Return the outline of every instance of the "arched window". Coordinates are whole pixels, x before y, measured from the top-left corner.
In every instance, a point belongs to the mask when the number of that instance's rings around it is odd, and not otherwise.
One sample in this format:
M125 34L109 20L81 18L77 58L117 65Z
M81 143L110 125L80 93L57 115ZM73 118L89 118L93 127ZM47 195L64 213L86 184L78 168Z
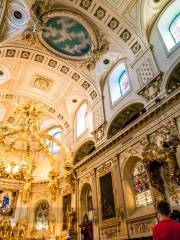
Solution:
M115 67L115 68L110 75L109 79L109 83L111 99L112 104L113 104L122 96L129 90L129 82L127 72L125 66L126 65L122 63Z
M158 29L163 40L165 44L168 51L171 52L172 49L178 45L179 45L180 41L180 19L179 4L179 0L176 0L172 2L172 3L164 12L161 16L158 22Z
M170 25L169 30L175 42L175 43L179 43L180 41L180 12L173 20Z
M146 206L152 203L152 198L149 186L149 181L146 170L145 169L143 163L139 161L139 162L136 163L133 173L133 182L136 195L136 205L137 207Z
M48 226L49 219L50 207L48 203L48 202L44 201L46 202L41 202L37 207L35 211L35 218L34 222L35 226L35 230L40 231L47 231L49 228L49 224Z
M92 114L89 110L88 112L88 107L86 103L85 103L81 105L77 112L76 119L76 124L77 136L79 136L87 129L92 130Z
M48 131L48 135L52 136L53 138L59 142L62 138L62 129L60 128L52 128L52 129ZM54 141L49 141L46 143L50 145L49 148L50 151L55 154L56 153L60 150L60 146Z

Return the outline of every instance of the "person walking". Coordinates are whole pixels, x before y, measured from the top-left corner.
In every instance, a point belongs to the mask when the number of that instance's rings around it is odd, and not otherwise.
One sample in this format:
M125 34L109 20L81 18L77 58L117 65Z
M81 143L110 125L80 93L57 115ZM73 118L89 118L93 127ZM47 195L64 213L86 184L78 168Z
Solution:
M157 206L157 210L159 221L159 223L154 227L153 232L153 240L180 240L180 223L176 222L176 221L171 219L170 217L171 211L169 203L165 201L160 201Z

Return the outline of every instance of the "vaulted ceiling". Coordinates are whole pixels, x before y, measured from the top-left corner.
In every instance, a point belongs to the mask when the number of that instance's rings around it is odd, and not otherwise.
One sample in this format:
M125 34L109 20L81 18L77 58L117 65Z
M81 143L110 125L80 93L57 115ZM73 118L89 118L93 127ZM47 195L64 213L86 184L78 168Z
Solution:
M148 46L148 37L147 32L156 17L168 1L138 0L65 0L44 1L46 9L31 9L35 1L29 0L2 0L0 7L0 93L1 101L5 104L8 109L6 119L12 115L14 110L14 104L23 99L33 99L33 101L42 103L49 118L54 118L67 131L73 128L73 122L75 113L82 102L87 101L92 108L96 105L102 95L101 82L114 65L121 59L126 58L129 62L133 62ZM67 44L65 53L62 42L58 42L54 37L59 27L64 30ZM34 42L32 40L32 34L29 38L29 32L24 30L32 28L31 18L38 20L35 28L40 28ZM67 55L68 49L72 49L72 44L74 48L74 56ZM44 34L41 28L46 21L47 25ZM63 21L69 24L69 27L64 28ZM88 49L90 44L92 48L92 52ZM95 56L95 63L93 62L92 55ZM72 19L77 22L73 25ZM60 20L61 25L56 26ZM109 47L105 49L107 42ZM95 54L97 49L99 55ZM5 8L5 15L2 14ZM147 11L148 7L152 10ZM47 23L48 18L51 22ZM81 45L86 42L85 46ZM57 19L60 15L61 19Z

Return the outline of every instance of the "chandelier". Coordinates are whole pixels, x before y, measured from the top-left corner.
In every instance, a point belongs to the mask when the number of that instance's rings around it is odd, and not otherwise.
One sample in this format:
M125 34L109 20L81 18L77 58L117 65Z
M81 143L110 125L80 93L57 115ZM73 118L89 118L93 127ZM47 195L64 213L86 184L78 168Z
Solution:
M41 123L45 115L40 105L34 104L30 102L18 104L15 112L14 117L15 121L9 124L3 123L0 127L0 178L4 178L20 180L24 181L24 190L23 199L26 203L30 193L31 187L32 177L32 173L34 168L33 161L37 152L43 152L48 159L50 163L51 169L48 176L49 178L49 187L53 197L55 197L58 185L58 173L55 167L55 163L56 159L50 150L50 143L54 142L57 145L61 148L63 153L64 153L65 169L67 171L67 175L72 172L72 159L70 150L64 145L62 143L46 132L41 130ZM10 159L12 159L13 154L19 154L19 160L8 160L8 155L11 155Z

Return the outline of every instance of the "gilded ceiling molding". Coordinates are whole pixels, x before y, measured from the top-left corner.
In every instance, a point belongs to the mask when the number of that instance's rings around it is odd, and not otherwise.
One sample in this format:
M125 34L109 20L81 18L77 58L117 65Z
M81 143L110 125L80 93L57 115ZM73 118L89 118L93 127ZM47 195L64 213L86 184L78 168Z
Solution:
M106 27L108 31L111 30L114 35L124 44L125 42L126 47L128 47L131 53L135 56L141 52L141 50L145 49L145 43L143 39L139 33L139 35L134 31L132 26L130 26L129 22L125 22L121 15L111 11L103 4L100 5L101 1L93 0L84 0L78 1L72 0L68 0L70 3L72 5L79 10L84 12L86 14L92 19L96 18L105 29Z
M43 49L44 47L49 52L54 53L57 57L65 58L72 61L75 60L79 62L82 67L86 67L89 71L96 67L96 64L101 58L109 49L109 43L103 33L93 24L85 20L83 16L61 6L57 10L57 6L49 6L43 1L37 1L32 5L31 12L31 18L28 25L27 29L22 34L24 40L28 42L32 46L38 46Z
M16 60L16 59L29 62L40 64L45 67L46 67L51 70L53 70L64 77L65 77L73 81L86 91L94 105L100 96L100 94L97 89L95 85L88 79L84 77L82 73L80 73L80 71L75 70L72 65L66 63L60 59L58 59L49 55L39 52L38 54L37 51L27 48L26 49L18 47L12 47L8 46L10 47L1 47L0 50L0 59L5 59Z
M61 126L66 129L68 130L70 126L68 121L63 115L63 114L56 110L56 107L43 102L42 100L38 99L36 100L39 101L44 105L44 109L45 113L50 114L54 117L61 122ZM31 98L30 96L27 96L20 94L13 93L8 91L4 91L4 92L0 94L0 101L4 102L8 102L9 101L14 103L15 102L24 101ZM12 115L8 120L8 122L14 122L14 118Z

